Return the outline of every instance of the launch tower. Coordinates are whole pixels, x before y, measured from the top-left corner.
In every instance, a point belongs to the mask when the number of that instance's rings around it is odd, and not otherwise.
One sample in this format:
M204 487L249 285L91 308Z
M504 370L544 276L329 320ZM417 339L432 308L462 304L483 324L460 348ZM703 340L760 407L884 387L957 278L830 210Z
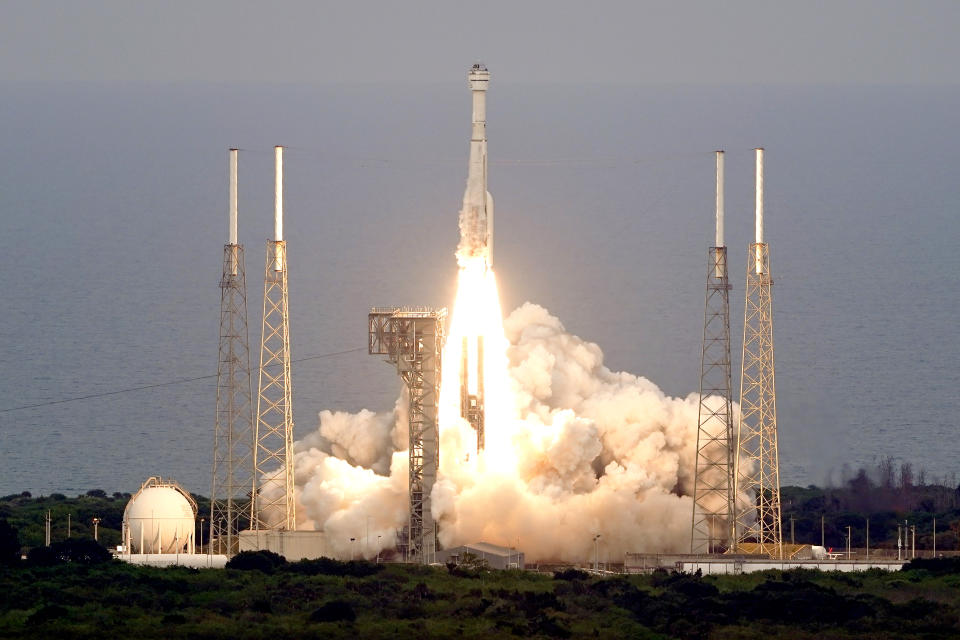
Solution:
M259 375L256 438L254 457L255 480L259 481L251 514L251 529L296 530L293 461L293 426L288 298L288 269L286 247L283 237L283 185L282 146L275 149L275 227L274 240L267 241L261 352Z
M368 352L372 355L386 355L389 362L395 365L408 390L409 448L409 515L408 524L399 542L400 549L407 561L427 564L435 559L437 544L437 527L431 512L431 492L436 481L439 464L439 439L438 414L441 372L441 352L444 340L444 325L447 309L411 308L392 308L373 308L368 315Z
M209 542L214 553L232 555L238 551L238 537L242 515L248 508L253 489L253 433L246 290L243 246L237 242L237 148L229 152L229 186L228 190L229 238L224 247L223 267L220 282L221 295L217 395Z
M724 151L716 151L716 228L715 245L709 249L702 349L696 467L691 544L691 553L714 553L726 550L730 546L734 509L734 465L729 296L731 286L728 278L727 249L724 243Z
M778 558L783 558L774 364L774 352L771 290L773 282L770 271L769 246L764 242L763 215L763 148L757 148L756 152L756 241L749 247L745 302L741 386L735 495L745 494L755 501L751 508L738 507L736 515L736 547L746 551L745 543L752 543L751 550Z

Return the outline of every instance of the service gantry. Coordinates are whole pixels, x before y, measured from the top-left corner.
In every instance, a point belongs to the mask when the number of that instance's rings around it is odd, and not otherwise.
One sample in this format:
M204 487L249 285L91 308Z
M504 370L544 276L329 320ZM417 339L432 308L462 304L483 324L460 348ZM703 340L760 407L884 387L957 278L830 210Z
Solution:
M438 417L441 371L441 352L444 340L444 327L447 309L392 307L374 307L368 315L368 352L372 355L386 355L388 362L394 364L407 389L408 394L409 444L409 515L407 527L398 537L400 551L408 562L429 564L435 560L438 529L431 513L431 492L436 481L439 464L439 432Z

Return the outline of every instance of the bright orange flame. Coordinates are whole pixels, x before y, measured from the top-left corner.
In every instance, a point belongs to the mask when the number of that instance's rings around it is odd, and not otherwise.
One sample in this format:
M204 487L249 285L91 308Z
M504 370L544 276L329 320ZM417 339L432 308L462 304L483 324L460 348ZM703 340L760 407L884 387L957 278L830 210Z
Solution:
M473 460L482 468L494 471L504 471L515 468L516 460L510 438L509 426L514 419L510 391L506 352L508 344L504 334L502 315L495 276L482 257L460 259L457 293L443 355L439 418L441 433L451 430L460 430L464 435L459 460ZM477 377L478 337L483 337L483 386L485 437L485 450L477 455L475 432L461 416L460 391L463 339L467 338L468 387L470 394L476 394L479 387Z

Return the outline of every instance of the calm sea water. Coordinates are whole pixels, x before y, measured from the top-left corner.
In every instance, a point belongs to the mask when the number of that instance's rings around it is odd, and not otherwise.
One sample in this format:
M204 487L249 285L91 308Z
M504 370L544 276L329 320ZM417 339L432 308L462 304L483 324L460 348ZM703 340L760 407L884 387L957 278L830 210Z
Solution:
M196 492L208 493L215 399L213 379L26 409L19 407L212 374L216 372L220 265L226 233L226 148L240 146L240 240L246 245L252 343L258 341L265 239L272 233L272 145L289 145L285 169L294 358L365 347L366 311L374 304L449 304L452 294L458 211L465 179L470 99L463 83L422 87L138 87L5 85L0 105L0 288L4 296L0 336L0 494L135 490L148 475L172 476ZM753 146L766 146L767 239L771 244L782 470L784 483L820 483L890 455L945 478L956 472L960 344L955 329L960 311L960 180L960 89L864 88L642 88L494 85L489 93L490 187L497 200L496 262L506 310L530 300L548 307L573 332L602 346L610 367L647 376L673 396L697 390L707 248L712 239L713 149L727 149L727 241L731 253L733 335L742 332L744 270L752 232ZM315 428L319 409L390 409L400 386L390 367L362 351L294 364L294 406L298 437Z

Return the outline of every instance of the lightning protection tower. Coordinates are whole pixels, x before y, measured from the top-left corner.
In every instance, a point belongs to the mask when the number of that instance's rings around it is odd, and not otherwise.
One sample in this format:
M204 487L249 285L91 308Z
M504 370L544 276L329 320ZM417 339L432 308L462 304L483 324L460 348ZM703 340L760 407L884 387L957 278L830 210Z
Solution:
M763 148L757 148L756 152L756 241L749 247L746 285L739 424L735 495L744 495L754 502L748 506L738 506L736 517L736 544L739 550L768 554L773 558L783 558L774 364L774 351L769 246L763 240Z
M228 190L229 240L224 247L223 269L220 282L221 298L218 370L217 375L217 409L215 429L209 544L214 553L232 555L238 551L238 536L253 490L253 433L246 288L243 249L237 238L237 150L232 148L229 152L229 186Z
M437 527L431 513L431 492L436 481L439 464L439 443L438 412L441 372L441 352L444 340L444 325L447 309L413 308L391 308L373 308L368 315L368 352L372 355L386 355L389 362L396 365L397 370L407 387L409 406L409 519L400 541L400 547L408 561L427 564L434 561L437 547Z
M691 553L714 553L726 550L730 546L734 509L734 448L732 398L729 295L731 288L728 278L727 249L724 243L724 151L716 151L716 226L715 245L709 249L706 288L701 367L696 466L691 544Z
M283 202L283 187L282 146L275 148L275 227L274 240L267 241L261 352L259 375L254 475L259 484L251 514L252 529L283 530L291 531L296 529L293 465L293 429L288 291L288 264L282 224Z

